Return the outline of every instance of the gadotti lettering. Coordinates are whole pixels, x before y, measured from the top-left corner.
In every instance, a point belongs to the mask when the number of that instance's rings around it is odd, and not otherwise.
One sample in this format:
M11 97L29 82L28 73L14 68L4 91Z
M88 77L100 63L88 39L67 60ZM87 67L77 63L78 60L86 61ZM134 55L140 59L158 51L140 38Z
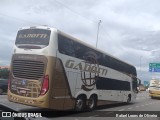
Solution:
M18 35L18 38L46 38L47 36L47 34L22 34Z
M106 69L102 68L101 68L96 64L92 64L84 62L83 61L77 64L76 64L74 60L67 60L65 64L65 67L77 70L84 71L92 73L100 74L106 76L108 71Z

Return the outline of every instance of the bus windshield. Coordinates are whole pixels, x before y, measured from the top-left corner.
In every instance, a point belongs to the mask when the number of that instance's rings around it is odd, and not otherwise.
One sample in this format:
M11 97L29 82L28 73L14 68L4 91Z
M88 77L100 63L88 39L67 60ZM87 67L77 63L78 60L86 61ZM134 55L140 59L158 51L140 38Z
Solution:
M34 49L38 49L48 46L49 42L50 36L51 31L50 30L38 29L24 29L26 30L22 30L18 31L17 38L16 36L16 41L15 43L17 47L22 48Z

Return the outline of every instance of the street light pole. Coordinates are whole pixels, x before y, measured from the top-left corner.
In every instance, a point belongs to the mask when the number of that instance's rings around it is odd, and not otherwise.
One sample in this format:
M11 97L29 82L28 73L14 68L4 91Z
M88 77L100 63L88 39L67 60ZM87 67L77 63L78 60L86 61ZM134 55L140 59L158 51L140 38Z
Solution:
M140 56L140 78L141 76L141 64L142 56Z
M97 49L98 39L99 29L100 23L103 21L99 20L98 24L97 37L96 43L96 47Z

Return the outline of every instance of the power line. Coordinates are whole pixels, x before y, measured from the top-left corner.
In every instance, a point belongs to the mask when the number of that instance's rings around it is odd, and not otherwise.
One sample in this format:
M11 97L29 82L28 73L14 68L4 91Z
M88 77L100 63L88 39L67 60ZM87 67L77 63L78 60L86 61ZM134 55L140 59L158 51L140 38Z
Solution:
M105 27L101 26L101 29L103 29L103 31L106 35L107 34L108 37L112 40L114 40L112 38L104 28Z
M80 13L77 12L72 9L65 4L59 1L55 0L55 2L56 2L64 7L77 15L84 18L89 21L90 21L95 24L97 25L97 21L96 20L92 20L85 16L80 14ZM26 20L12 16L7 15L2 13L0 13L0 16L3 16L13 18L16 20L20 21L27 22L34 24L41 25L41 24L33 22L33 21ZM108 33L103 27L101 24L101 29L103 29L103 32L106 34L107 34L108 37L112 40L113 40ZM104 32L104 31L105 31L106 32Z
M56 0L55 0L56 2L64 7L74 13L77 14L77 15L82 17L94 23L96 23L97 26L97 21L89 19L89 18L83 15L82 15L79 13L73 10L65 4ZM102 27L104 26L101 26L101 30L102 28L105 32L103 33L107 34L108 37L112 40L113 40L106 30ZM96 44L97 44L97 43L96 42Z
M8 17L13 18L18 21L28 22L34 24L38 24L31 21L27 20L26 20L12 16L7 15L2 13L0 13L0 16Z
M55 1L61 5L69 10L74 13L81 17L82 17L92 22L97 24L97 21L89 19L89 18L83 15L82 15L79 13L75 11L63 3L56 0Z

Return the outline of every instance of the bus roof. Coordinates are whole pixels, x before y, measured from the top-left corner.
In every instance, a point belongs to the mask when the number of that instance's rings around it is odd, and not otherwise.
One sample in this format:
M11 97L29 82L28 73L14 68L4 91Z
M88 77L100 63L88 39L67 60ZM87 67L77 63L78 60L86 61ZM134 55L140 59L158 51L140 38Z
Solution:
M90 45L86 43L81 40L78 39L74 37L59 30L57 30L58 32L59 33L69 38L71 38L71 39L84 45L95 50L107 55L115 59L119 60L119 61L134 67L134 66L126 62L121 60L118 58L116 58L116 57L109 54L104 51L101 50L96 48L96 47Z
M44 25L42 26L28 26L20 28L19 30L26 29L45 29L54 31L59 33L60 34L61 34L67 37L72 39L72 40L80 43L88 47L100 52L109 56L120 61L121 62L129 65L135 68L134 66L126 62L121 60L118 58L107 53L106 52L96 48L96 47L90 45L84 42L83 41L76 38L70 35L63 32L62 31L52 27L46 26L48 25Z

